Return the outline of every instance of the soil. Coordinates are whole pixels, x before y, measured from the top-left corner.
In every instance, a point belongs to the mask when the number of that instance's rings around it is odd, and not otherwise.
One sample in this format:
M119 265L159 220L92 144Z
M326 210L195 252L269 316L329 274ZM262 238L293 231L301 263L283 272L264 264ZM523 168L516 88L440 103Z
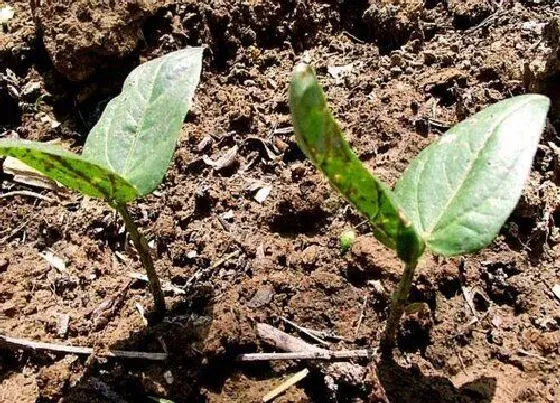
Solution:
M18 183L8 173L0 172L1 192L31 190L49 197L0 196L0 334L31 340L106 349L169 353L166 362L82 356L19 349L7 343L0 345L0 402L102 402L147 401L150 396L181 402L256 402L294 372L309 367L309 376L274 401L281 402L331 401L560 402L560 301L551 288L560 282L560 43L560 7L546 1L391 1L207 0L203 1L43 2L14 0L14 16L0 32L0 134L42 141L57 140L77 151L109 99L117 93L125 77L138 63L190 45L205 45L204 70L192 110L186 119L172 166L159 190L130 207L134 216L150 241L160 277L187 291L185 295L167 295L170 311L163 322L150 323L138 312L139 305L149 312L153 303L145 283L129 278L128 273L143 271L120 221L106 204L71 193L48 190ZM388 302L402 270L398 259L372 237L367 224L332 189L303 156L291 133L286 91L291 69L299 59L313 62L335 114L362 160L384 180L393 184L412 157L454 124L499 99L534 91L550 96L554 104L523 197L494 244L477 254L451 260L428 256L421 262L409 300L427 304L429 310L404 317L393 360L357 361L349 367L295 361L276 363L238 363L234 358L241 353L272 350L257 337L256 323L268 323L298 337L307 338L281 318L311 329L335 333L344 339L331 344L333 350L377 347L387 316ZM352 227L358 236L349 254L340 253L338 235ZM215 161L235 147L235 159L220 170L206 163L208 157ZM66 262L57 270L39 254L49 251ZM262 203L255 200L255 192L267 184L272 190ZM70 318L67 332L60 328L65 314ZM341 76L328 68L347 66Z

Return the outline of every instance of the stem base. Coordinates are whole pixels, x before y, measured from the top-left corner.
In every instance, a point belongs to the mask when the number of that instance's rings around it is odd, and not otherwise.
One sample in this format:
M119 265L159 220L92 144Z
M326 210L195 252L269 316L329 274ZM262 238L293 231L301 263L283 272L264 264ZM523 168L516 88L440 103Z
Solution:
M400 320L404 312L415 271L418 262L413 262L411 263L406 263L405 266L403 275L400 280L397 290L393 293L389 316L381 343L381 349L383 354L390 353L395 346L396 342L396 334Z
M120 213L124 220L127 231L129 234L137 251L143 266L145 268L149 282L149 287L154 299L154 309L157 317L161 318L165 315L166 309L164 296L159 278L156 273L153 260L149 248L148 244L145 238L139 231L134 221L131 217L125 204L115 206L116 210Z

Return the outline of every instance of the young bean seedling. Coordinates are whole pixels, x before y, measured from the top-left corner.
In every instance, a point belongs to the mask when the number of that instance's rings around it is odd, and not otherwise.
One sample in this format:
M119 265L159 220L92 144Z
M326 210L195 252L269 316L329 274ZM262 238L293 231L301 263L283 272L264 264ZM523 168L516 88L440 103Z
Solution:
M127 209L127 204L154 191L162 181L173 154L184 118L191 105L195 89L200 79L202 58L202 48L191 48L170 53L157 59L144 63L131 72L125 81L121 93L109 102L96 125L91 131L80 155L69 152L58 146L15 139L0 139L0 155L12 156L54 180L80 193L104 200L113 208L120 213L148 276L156 313L162 315L166 308L163 294L146 239L139 231Z
M398 256L404 263L404 273L393 296L382 344L385 352L394 346L396 331L401 317L405 310L409 291L419 258L427 251L444 256L452 256L477 251L486 246L494 239L518 201L531 166L546 119L549 103L548 98L538 95L523 95L496 103L453 127L438 140L420 153L410 164L392 191L362 164L350 147L327 105L324 94L311 67L303 63L296 66L289 88L289 100L295 134L300 148L329 179L333 187L349 200L351 204L369 220L374 236L385 245L396 250Z

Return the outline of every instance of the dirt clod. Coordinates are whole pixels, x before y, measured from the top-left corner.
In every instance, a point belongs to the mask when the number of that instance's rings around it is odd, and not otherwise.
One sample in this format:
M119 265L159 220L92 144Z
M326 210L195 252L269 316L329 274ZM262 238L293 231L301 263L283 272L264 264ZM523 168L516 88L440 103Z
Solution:
M34 11L34 16L41 31L44 46L55 68L67 78L72 81L83 81L102 68L115 65L125 57L135 50L141 40L143 21L156 10L142 1L128 0L123 2L109 3L99 2L95 4L85 1L77 1L65 4L47 2L37 7Z

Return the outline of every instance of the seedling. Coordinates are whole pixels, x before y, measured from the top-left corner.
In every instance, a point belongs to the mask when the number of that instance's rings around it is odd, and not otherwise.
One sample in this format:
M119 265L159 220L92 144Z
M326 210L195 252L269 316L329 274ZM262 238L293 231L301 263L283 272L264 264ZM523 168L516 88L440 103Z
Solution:
M55 145L11 139L0 139L0 155L12 156L54 180L80 193L104 200L113 208L120 213L148 276L156 313L163 315L166 308L163 294L146 239L139 231L127 209L127 204L154 191L162 181L173 154L184 118L191 105L195 89L200 79L202 58L202 48L191 48L170 53L157 59L144 63L131 72L125 81L122 92L108 103L97 124L91 131L80 155L69 152Z
M352 246L355 239L355 232L352 230L344 230L340 235L340 246L342 253L346 253L347 251L351 249Z
M396 250L398 256L404 263L404 273L393 296L382 344L385 352L394 346L397 327L405 309L409 291L419 258L427 251L444 256L452 256L477 251L488 245L496 236L518 201L531 166L546 119L549 103L548 98L538 95L524 95L498 102L453 127L436 142L425 149L412 161L392 191L362 164L350 147L327 105L324 94L311 67L303 63L296 66L289 88L289 100L295 134L300 148L328 178L333 186L359 211L369 220L374 236L385 245Z

